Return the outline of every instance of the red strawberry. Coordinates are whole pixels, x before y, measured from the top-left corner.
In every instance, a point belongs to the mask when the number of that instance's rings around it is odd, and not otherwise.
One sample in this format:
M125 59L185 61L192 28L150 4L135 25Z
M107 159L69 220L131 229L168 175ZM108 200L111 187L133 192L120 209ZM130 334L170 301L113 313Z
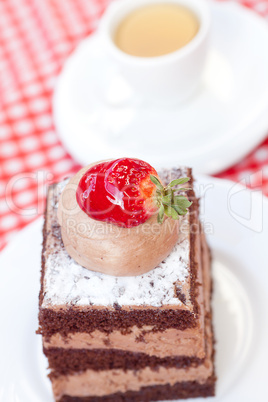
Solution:
M81 209L89 216L94 219L111 223L123 227L131 227L139 225L143 223L153 214L159 210L159 216L158 220L161 224L165 213L177 220L180 215L186 213L186 208L192 204L184 197L178 197L182 200L176 205L176 197L171 185L182 184L189 180L188 178L177 181L164 188L154 168L147 163L138 159L126 158L119 159L100 163L92 167L84 174L79 183L76 194L77 201Z

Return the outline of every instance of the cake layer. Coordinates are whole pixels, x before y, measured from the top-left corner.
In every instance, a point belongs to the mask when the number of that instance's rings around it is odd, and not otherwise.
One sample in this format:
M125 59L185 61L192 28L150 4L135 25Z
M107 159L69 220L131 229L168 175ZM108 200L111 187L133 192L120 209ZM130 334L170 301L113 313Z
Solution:
M204 358L205 354L203 331L199 328L189 329L183 331L175 329L167 329L161 332L154 331L153 327L145 326L139 328L135 326L130 328L126 334L116 330L108 334L97 330L90 333L70 333L65 337L58 333L43 341L43 345L45 349L53 348L74 349L85 349L89 350L96 349L103 349L107 350L112 349L137 353L144 353L146 348L146 355L153 356L162 358L176 356L195 356L199 358Z
M106 333L111 333L117 330L127 333L129 329L135 326L139 327L148 326L153 326L155 331L163 331L169 328L175 328L180 330L184 330L188 328L193 328L197 325L197 321L194 316L188 311L169 307L157 308L141 307L121 308L117 306L106 308L82 307L59 306L56 308L46 308L40 310L39 317L42 326L39 332L46 337L50 337L56 334L60 334L65 337L70 333L82 332L91 333L97 330Z
M62 375L55 377L51 376L53 391L56 399L60 399L63 395L67 395L75 397L95 396L106 396L111 394L115 394L119 392L123 393L127 391L140 391L143 387L147 387L163 385L167 385L172 386L179 382L188 382L195 381L200 384L205 384L210 377L213 376L213 365L211 360L207 360L204 364L197 367L179 368L172 368L158 367L158 369L154 369L147 367L140 370L128 370L116 369L97 371L91 369L78 373L66 375Z
M143 402L154 401L173 400L190 398L201 397L209 397L215 395L215 377L211 376L203 385L195 381L187 382L178 382L171 386L169 384L144 387L139 391L128 391L122 394L121 392L100 397L75 397L64 395L62 397L58 402Z
M78 350L74 349L63 349L51 348L49 349L44 349L44 352L49 361L49 366L52 371L57 373L57 375L74 373L78 371L84 371L88 369L100 370L119 369L124 369L138 370L147 367L155 368L159 366L168 367L196 367L199 365L204 363L204 358L202 359L196 357L182 356L166 357L162 358L154 356L150 356L145 353L140 353L128 352L117 349L110 349L106 350L100 349L89 350L85 349Z
M205 319L206 323L205 328L206 358L202 361L192 361L181 356L181 360L177 362L181 365L176 367L176 359L169 358L165 360L157 360L154 356L152 362L148 361L148 355L144 355L144 362L140 356L123 354L122 361L120 359L120 351L116 350L109 361L109 350L107 355L103 356L101 351L95 351L95 355L85 357L85 361L92 362L92 368L83 365L83 353L87 354L94 351L62 349L55 350L55 371L53 368L50 376L56 398L61 401L128 401L135 400L144 401L179 398L184 395L182 390L191 389L191 383L198 390L197 394L187 394L183 397L206 396L214 395L214 385L215 381L213 361L213 338L209 305L207 305L208 310ZM48 355L51 369L53 364L53 348ZM123 368L119 369L115 367L123 362ZM164 398L160 397L162 391L166 393ZM160 393L158 397L155 392L157 388ZM74 365L70 371L70 363ZM133 367L136 360L137 366ZM140 368L143 361L144 367ZM203 394L201 390L208 392ZM152 396L148 399L148 393ZM119 360L118 364L117 355Z
M56 398L62 401L129 401L134 400L144 401L183 398L181 397L208 396L214 395L214 389L215 379L213 361L213 335L210 314L209 312L206 316L205 334L206 356L202 361L188 359L181 356L176 362L176 358L158 359L153 357L148 361L148 355L143 356L131 354L127 356L124 352L120 362L120 350L109 357L109 351L104 351L108 354L103 356L102 351L97 351L91 358L85 357L86 362L92 361L92 368L83 365L83 353L89 353L93 351L76 350L55 350L56 361L55 368L59 368L59 371L53 369L50 376ZM49 362L53 364L53 349L50 349ZM198 393L190 393L195 388ZM122 363L124 360L123 368L118 369ZM159 396L155 391L159 389ZM64 359L63 354L67 353ZM70 369L73 363L72 371ZM76 358L74 355L77 351ZM162 391L165 392L164 397Z

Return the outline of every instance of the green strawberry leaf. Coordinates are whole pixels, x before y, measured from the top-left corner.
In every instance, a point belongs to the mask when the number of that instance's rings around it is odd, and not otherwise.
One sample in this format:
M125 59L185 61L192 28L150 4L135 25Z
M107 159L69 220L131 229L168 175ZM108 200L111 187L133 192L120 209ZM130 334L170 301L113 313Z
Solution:
M179 219L179 215L176 210L175 208L171 208L171 215L172 219L177 220Z
M174 187L174 186L183 184L189 181L191 179L187 177L185 178L176 179L170 182L168 186L169 187Z
M168 215L166 216L171 217L171 212L172 208L169 206L164 205L164 211L165 215Z
M183 188L181 187L176 190L174 191L188 191L192 189L190 188Z
M189 201L186 197L182 196L175 196L174 199L174 204L178 206L183 209L185 209L189 208L192 204L193 203Z
M157 219L160 224L164 222L164 215L168 216L175 220L179 219L181 215L185 215L188 211L188 208L193 204L185 196L181 195L174 195L178 192L191 190L188 188L177 188L173 189L172 187L186 183L191 179L187 178L189 177L172 180L170 184L164 187L156 176L150 175L151 180L157 187L155 194L156 203L159 207Z
M157 218L158 222L158 223L162 224L164 219L164 215L165 213L163 204L161 204L159 210Z
M174 205L173 203L172 207L179 215L183 215L185 214L185 210L179 206L178 205Z
M172 199L172 195L170 192L170 194L163 196L162 196L161 200L164 204L169 205L170 205Z
M157 177L153 175L150 175L150 180L156 185L159 190L164 190L164 189L163 185L162 185Z

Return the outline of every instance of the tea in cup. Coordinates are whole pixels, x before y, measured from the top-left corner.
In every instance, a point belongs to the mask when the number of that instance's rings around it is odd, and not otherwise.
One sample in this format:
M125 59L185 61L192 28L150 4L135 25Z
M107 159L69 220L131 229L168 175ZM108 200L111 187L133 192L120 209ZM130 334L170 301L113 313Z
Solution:
M199 82L205 63L208 45L210 20L209 7L206 0L172 0L165 2L158 0L116 0L108 7L101 21L100 28L104 49L118 66L122 75L128 83L139 96L151 102L170 103L184 100L194 92Z

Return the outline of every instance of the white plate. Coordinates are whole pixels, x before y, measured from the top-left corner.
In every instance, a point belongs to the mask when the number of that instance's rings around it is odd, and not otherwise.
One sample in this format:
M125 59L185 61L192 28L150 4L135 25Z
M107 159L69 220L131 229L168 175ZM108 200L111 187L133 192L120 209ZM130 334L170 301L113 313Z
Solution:
M233 164L244 156L266 136L268 129L268 23L254 13L232 2L216 3L211 2L212 20L211 45L206 66L199 89L191 99L180 105L166 108L144 103L128 86L121 76L116 65L105 57L98 33L84 39L66 62L57 82L54 99L54 115L56 127L63 143L72 156L79 162L84 165L94 161L108 158L134 155L149 162L156 167L170 167L182 164L193 166L198 173L215 173Z
M206 231L211 232L209 239L214 257L213 269L214 283L213 303L216 339L216 368L218 377L216 402L241 402L264 401L267 395L268 325L267 311L268 299L267 287L268 279L267 263L268 259L267 245L268 233L268 200L228 181L204 177L200 177L197 185L200 194L205 193L201 209L201 217ZM37 328L38 300L40 270L41 234L42 221L38 220L22 231L0 256L0 320L2 329L0 333L0 400L4 402L52 402L52 395L49 382L46 376L46 360L42 353L41 337L34 334ZM258 211L251 221L248 217L251 207ZM262 228L262 222L266 222L266 227ZM204 399L195 399L196 402Z

